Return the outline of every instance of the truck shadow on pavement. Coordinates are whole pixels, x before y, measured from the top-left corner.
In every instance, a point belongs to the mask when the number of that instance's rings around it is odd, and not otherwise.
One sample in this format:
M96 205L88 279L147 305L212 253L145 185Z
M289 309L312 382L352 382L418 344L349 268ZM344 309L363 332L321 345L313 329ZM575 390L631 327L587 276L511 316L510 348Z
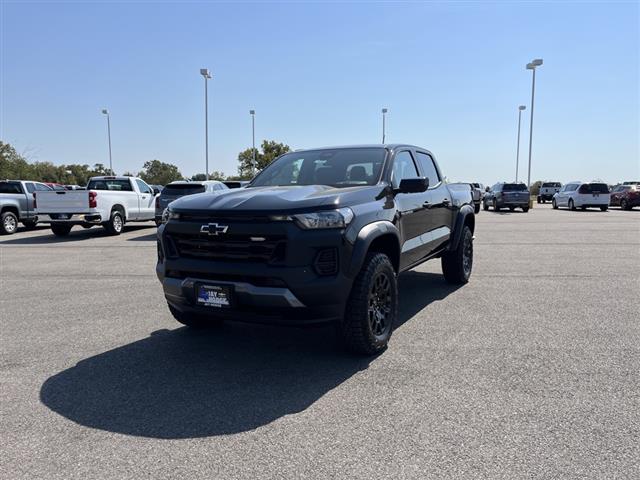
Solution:
M153 332L149 337L86 359L46 380L40 390L40 400L50 409L80 425L107 431L136 436L166 439L196 438L245 432L268 424L282 417L303 411L330 391L369 367L377 359L354 356L340 351L332 327L292 328L237 324L226 324L218 329L196 331L185 328ZM413 272L400 276L401 304L398 328L431 302L444 298L458 288L445 283L441 275Z

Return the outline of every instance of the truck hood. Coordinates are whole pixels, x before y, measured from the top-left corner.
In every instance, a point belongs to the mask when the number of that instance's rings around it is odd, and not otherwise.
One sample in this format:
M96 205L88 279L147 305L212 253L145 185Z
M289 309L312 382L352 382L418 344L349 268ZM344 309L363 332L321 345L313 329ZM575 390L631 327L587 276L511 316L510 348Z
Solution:
M318 185L306 185L304 186L256 187L234 189L215 195L208 193L199 194L183 197L171 203L171 209L180 212L210 211L259 212L285 212L308 211L314 209L331 209L373 201L385 187L381 185L340 188Z

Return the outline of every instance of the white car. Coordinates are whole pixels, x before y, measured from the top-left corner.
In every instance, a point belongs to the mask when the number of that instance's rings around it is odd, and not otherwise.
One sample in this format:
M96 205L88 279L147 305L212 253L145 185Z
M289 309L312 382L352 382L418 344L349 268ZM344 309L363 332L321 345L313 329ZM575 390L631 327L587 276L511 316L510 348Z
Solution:
M610 192L607 184L600 182L585 182L576 181L565 184L553 197L552 202L553 208L566 207L571 210L576 210L578 207L584 210L591 207L598 208L603 211L607 211L610 201Z
M137 222L154 220L155 212L155 198L159 191L151 187L139 178L123 176L102 176L90 178L86 190L70 190L38 192L34 195L37 215L40 222L50 223L52 232L58 236L66 236L74 225L80 225L84 227L90 227L94 225L101 225L111 234L116 235L120 234L126 222Z

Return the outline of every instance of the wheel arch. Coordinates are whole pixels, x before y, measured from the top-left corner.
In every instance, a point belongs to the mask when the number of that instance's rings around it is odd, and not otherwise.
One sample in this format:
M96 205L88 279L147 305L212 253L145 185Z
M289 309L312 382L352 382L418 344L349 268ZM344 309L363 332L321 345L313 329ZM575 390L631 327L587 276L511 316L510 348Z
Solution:
M20 216L18 207L12 204L11 204L3 206L0 210L0 215L6 213L4 212L9 212L14 213L19 221L20 221Z
M349 276L355 277L362 267L367 254L372 251L375 251L386 254L390 259L396 273L399 271L400 263L400 234L396 226L392 223L388 221L378 221L366 225L361 229L356 238L349 270Z
M473 234L475 231L475 216L473 208L468 205L464 205L459 211L455 219L452 237L447 250L455 250L460 240L464 226L468 226Z

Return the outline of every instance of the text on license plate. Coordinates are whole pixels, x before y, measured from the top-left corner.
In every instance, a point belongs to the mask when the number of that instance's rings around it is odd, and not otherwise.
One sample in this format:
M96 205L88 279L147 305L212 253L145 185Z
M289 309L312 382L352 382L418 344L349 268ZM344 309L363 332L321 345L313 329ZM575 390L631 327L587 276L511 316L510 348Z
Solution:
M201 305L219 308L227 308L231 307L231 300L232 292L230 287L219 285L199 285L197 288L197 303Z

